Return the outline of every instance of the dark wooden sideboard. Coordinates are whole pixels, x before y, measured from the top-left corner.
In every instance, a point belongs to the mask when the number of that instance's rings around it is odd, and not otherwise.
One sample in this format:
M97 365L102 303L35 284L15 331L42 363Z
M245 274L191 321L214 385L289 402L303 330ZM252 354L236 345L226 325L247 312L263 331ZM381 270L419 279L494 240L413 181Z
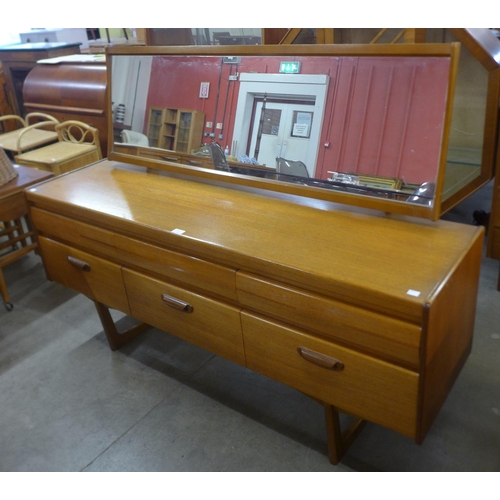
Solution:
M14 114L23 116L27 113L24 106L23 91L23 85L26 78L29 73L37 64L38 60L51 58L80 53L80 43L51 42L53 43L34 43L16 44L0 46L0 59L4 71L6 83L6 91L10 106L12 107Z
M49 278L88 296L95 303L111 347L115 349L139 333L144 326L118 333L108 310L114 308L244 366L295 388L324 404L331 462L336 464L365 419L422 442L471 349L484 229L443 221L433 222L289 196L175 176L120 162L104 160L28 190L26 194ZM357 416L348 440L340 435L338 411Z
M23 93L26 112L40 112L50 114L62 122L68 120L78 120L98 129L101 146L104 152L108 149L107 74L106 65L104 59L96 62L79 62L71 61L54 64L38 64L31 70L24 83ZM113 141L112 132L108 140Z

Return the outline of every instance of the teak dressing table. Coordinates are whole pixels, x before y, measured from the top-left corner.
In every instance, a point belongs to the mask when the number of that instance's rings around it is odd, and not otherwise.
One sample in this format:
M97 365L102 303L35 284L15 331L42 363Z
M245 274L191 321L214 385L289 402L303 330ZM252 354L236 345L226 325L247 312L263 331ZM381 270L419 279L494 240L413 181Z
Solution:
M111 149L107 159L56 178L26 191L48 277L93 299L111 348L116 349L151 325L295 388L325 405L330 462L337 464L366 419L422 442L471 349L483 237L483 228L433 220L439 193L429 206L393 201L386 191L354 193L348 189L326 189L274 179L252 178L241 174L125 155ZM211 47L202 50L210 56L276 55L285 60L301 54L332 58L373 56L400 57L399 48L344 47L339 55L332 48L270 47ZM185 56L200 51L200 47L148 47L126 52L127 57ZM445 57L453 67L453 46L425 46L408 55L414 57ZM117 332L108 308L118 309L142 322L126 332ZM349 428L342 432L337 412L344 412L355 417ZM109 65L126 53L117 46L106 53ZM438 133L445 149L447 120Z

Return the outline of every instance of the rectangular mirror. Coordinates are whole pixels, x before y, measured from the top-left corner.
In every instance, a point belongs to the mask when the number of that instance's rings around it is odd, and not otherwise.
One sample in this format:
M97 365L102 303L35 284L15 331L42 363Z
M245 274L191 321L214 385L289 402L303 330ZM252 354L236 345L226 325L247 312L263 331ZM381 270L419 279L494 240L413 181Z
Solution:
M459 44L438 44L311 46L128 47L120 46L107 48L110 117L109 130L113 130L114 140L107 155L111 159L198 177L402 214L435 219L439 218Z

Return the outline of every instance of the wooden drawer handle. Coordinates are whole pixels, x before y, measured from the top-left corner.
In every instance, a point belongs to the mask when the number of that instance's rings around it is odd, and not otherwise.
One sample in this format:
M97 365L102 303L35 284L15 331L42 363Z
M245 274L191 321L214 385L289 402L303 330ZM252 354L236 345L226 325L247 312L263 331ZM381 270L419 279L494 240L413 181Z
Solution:
M193 307L188 303L174 297L170 296L166 294L162 294L162 300L169 306L177 310L187 313L192 313L193 311Z
M305 347L298 347L297 349L300 355L306 360L318 366L336 371L340 371L344 369L344 364L339 360L334 358L312 350Z
M170 161L178 163L180 162L180 158L176 157L174 157L160 156L161 159L166 161Z
M85 262L70 256L68 256L67 259L68 261L71 265L79 270L86 272L90 272L91 268L90 265Z

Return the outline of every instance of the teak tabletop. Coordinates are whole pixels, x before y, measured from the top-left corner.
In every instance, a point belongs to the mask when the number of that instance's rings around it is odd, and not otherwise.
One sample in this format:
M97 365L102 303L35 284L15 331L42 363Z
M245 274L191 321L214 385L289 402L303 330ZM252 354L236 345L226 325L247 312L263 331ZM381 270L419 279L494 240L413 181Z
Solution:
M3 199L18 193L30 186L50 178L54 175L50 172L42 171L32 168L15 165L15 167L19 175L16 178L5 184L0 186L0 199ZM0 219L1 221L1 214Z

